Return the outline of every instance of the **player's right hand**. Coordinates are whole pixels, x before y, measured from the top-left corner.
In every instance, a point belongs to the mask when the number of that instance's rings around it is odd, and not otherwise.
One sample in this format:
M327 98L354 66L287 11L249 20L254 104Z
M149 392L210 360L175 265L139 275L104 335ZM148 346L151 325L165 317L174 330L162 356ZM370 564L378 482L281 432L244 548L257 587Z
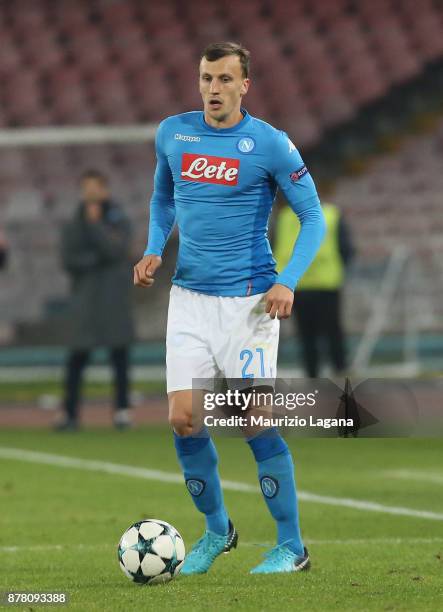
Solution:
M162 263L162 257L155 255L145 255L134 267L134 285L142 287L150 287L154 282L153 276Z

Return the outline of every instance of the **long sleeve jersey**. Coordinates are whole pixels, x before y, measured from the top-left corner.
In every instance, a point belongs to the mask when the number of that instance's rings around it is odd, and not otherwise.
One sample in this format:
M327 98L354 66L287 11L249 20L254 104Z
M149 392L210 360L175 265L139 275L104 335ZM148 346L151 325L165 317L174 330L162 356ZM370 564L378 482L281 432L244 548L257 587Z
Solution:
M190 290L217 296L245 296L265 292L275 283L283 284L293 290L312 260L324 236L325 224L315 185L297 149L286 134L242 109L243 119L233 127L217 129L207 124L203 112L195 111L169 117L160 123L156 136L157 165L154 178L154 191L151 199L148 243L144 254L161 254L176 222L179 234L179 250L173 283ZM300 220L301 228L290 261L278 276L268 237L268 222L277 189L281 189L290 206Z

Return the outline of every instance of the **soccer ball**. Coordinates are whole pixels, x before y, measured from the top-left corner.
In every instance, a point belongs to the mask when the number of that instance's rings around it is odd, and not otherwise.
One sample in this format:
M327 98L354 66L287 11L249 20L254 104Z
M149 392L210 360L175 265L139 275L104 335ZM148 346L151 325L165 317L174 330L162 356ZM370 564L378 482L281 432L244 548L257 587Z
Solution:
M165 582L173 578L179 572L185 556L185 546L182 538L176 529L166 522L155 519L147 519L135 523L126 530L120 540L118 547L118 558L121 569L130 580L140 584Z

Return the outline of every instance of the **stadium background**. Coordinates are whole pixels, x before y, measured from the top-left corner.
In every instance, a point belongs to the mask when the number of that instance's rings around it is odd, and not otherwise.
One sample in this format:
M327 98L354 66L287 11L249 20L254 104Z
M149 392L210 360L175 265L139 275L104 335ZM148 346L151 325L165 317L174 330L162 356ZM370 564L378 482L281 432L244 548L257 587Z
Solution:
M92 166L109 174L114 197L125 206L135 226L134 261L144 249L155 159L153 141L156 125L164 116L201 107L197 86L197 57L206 43L234 39L252 50L252 86L244 103L250 112L285 130L301 150L323 197L341 207L352 230L358 254L346 284L345 317L352 367L359 376L392 375L414 379L434 406L440 407L443 340L443 4L436 0L187 0L0 0L0 224L9 244L8 265L0 273L0 548L2 555L1 589L67 589L80 610L176 607L184 609L230 608L321 610L438 609L441 595L442 440L288 440L296 459L304 534L316 560L312 573L296 583L270 579L252 583L245 573L269 542L271 525L258 499L250 522L256 468L239 440L219 439L222 476L232 481L225 494L239 524L241 543L232 559L218 561L216 570L200 581L176 581L147 595L122 580L115 559L115 545L124 529L136 519L156 516L174 523L189 544L201 534L201 523L182 486L165 418L164 377L164 338L168 295L178 238L173 236L154 290L134 290L138 340L133 349L133 396L139 428L123 433L111 430L109 373L100 350L88 375L83 432L63 435L49 431L60 402L65 345L68 280L60 268L59 232L78 202L78 176ZM290 323L283 326L280 356L281 374L300 373L299 351Z

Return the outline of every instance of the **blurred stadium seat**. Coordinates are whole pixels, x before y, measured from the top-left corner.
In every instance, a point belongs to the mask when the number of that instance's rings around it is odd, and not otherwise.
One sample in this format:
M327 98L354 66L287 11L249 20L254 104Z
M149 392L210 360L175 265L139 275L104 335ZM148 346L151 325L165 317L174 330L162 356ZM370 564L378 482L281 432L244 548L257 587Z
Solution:
M137 104L123 99L105 110L96 96L79 99L71 110L66 103L60 116L54 82L63 90L66 85L63 72L74 74L90 88L125 89L128 81L137 80L137 72L155 64L157 82L146 84L141 77L140 89L148 90L151 96L162 74L165 83L173 76L180 90L193 89L188 79L195 74L195 61L202 47L216 37L222 39L235 37L251 48L253 55L253 76L259 86L267 82L265 95L280 97L269 84L269 74L275 83L284 82L288 88L288 96L297 110L300 106L312 109L312 121L318 125L313 131L318 139L324 129L348 120L359 107L381 95L394 84L405 81L418 73L426 62L441 56L443 49L441 5L426 0L417 12L415 3L404 0L395 3L341 0L315 2L276 0L272 2L225 0L217 4L197 1L184 4L168 0L158 3L148 3L134 0L58 2L36 0L23 11L13 11L6 2L1 5L2 56L0 62L0 73L10 80L14 74L21 83L9 88L12 101L19 102L33 94L44 102L31 108L22 107L13 115L9 110L11 100L3 100L1 116L5 125L42 125L39 115L51 123L77 124L81 118L102 117L102 121L113 123L125 120L156 120L177 110L173 94L167 86L158 93L154 104L150 104L146 95ZM281 107L279 118L283 127L292 119L291 105ZM304 137L301 129L299 141L303 144ZM265 110L264 105L257 104L258 110ZM78 87L78 82L72 82L73 89ZM188 103L196 103L191 95Z
M369 106L421 74L429 63L443 58L443 4L432 0L421 0L419 10L414 0L292 0L221 0L215 3L203 0L148 2L141 0L35 0L20 11L14 9L14 3L0 2L0 78L9 85L0 91L0 128L54 125L131 124L157 121L168 115L201 107L196 85L197 63L202 47L215 40L237 39L252 50L252 85L245 104L251 112L288 131L305 152L329 138L332 131L355 121ZM9 219L12 248L21 243L28 221L16 201L19 187L26 207L34 197L53 225L34 246L44 262L50 259L42 245L47 237L54 256L58 224L69 215L76 198L76 176L88 165L109 172L117 196L127 203L137 224L137 243L141 248L146 232L146 199L151 185L154 163L153 145L106 145L62 146L0 150L0 221ZM421 138L397 154L381 159L365 176L339 181L335 201L342 203L353 226L361 256L371 261L384 256L395 241L405 241L427 263L442 251L441 196L443 189L440 172L443 124L436 136ZM0 315L25 318L30 306L24 302L14 309L4 307L26 282L12 268L2 275L7 287L16 289L0 299ZM41 307L47 295L63 285L62 273L54 265L49 278L38 276L39 290L34 297L33 314ZM443 294L430 297L435 312L441 312ZM353 319L357 328L363 317L356 297ZM398 224L397 212L407 210ZM11 201L18 210L11 216Z

